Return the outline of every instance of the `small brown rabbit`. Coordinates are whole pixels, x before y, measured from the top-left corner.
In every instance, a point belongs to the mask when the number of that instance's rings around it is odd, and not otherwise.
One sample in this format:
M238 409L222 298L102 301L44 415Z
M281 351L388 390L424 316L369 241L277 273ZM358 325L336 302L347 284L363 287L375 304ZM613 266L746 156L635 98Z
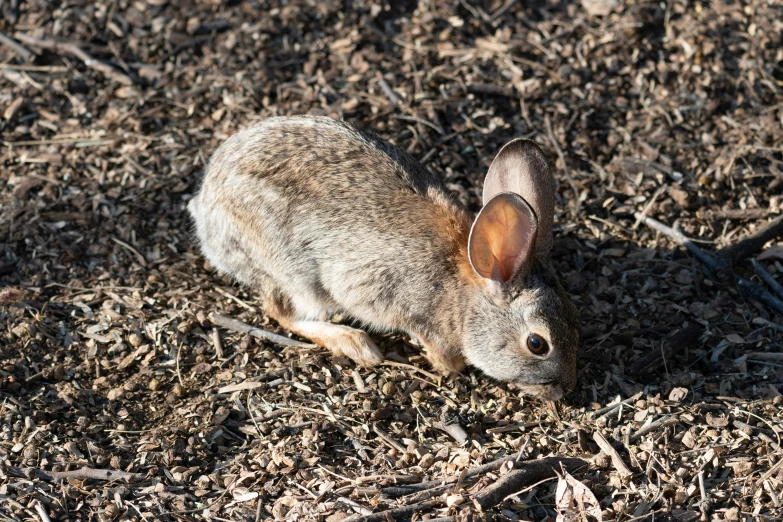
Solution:
M443 373L460 372L467 361L495 379L514 383L528 393L555 400L575 386L579 314L560 285L549 260L556 185L542 150L530 140L513 140L501 149L488 171L483 190L484 207L473 222L437 177L400 149L371 134L327 117L272 117L229 138L212 157L200 191L188 204L203 253L217 269L262 292L267 313L286 329L366 366L384 360L381 352L365 331L327 322L329 315L340 313L377 332L403 331L420 340L433 367Z

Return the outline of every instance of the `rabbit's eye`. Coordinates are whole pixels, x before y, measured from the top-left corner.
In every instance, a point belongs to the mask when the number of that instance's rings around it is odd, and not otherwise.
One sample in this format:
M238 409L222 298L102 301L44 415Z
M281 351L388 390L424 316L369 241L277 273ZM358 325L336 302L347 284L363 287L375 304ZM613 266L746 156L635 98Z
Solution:
M529 349L533 354L541 356L547 354L549 350L549 346L547 342L540 335L536 334L530 334L527 339L527 345Z

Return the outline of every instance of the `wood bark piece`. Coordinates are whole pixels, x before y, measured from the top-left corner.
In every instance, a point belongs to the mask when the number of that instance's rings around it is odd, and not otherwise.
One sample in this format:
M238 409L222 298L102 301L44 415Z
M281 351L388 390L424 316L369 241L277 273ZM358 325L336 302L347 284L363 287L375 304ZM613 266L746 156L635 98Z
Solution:
M125 85L132 85L133 81L129 76L121 72L109 65L93 58L79 47L72 43L65 43L47 39L38 39L23 33L16 33L15 37L22 42L33 47L50 50L55 52L72 56L80 60L87 66L101 72L108 77L116 81Z
M500 503L507 497L541 481L556 477L562 466L570 474L586 464L584 460L577 458L569 458L549 457L533 461L526 462L522 468L513 470L502 477L495 483L482 490L473 496L474 504L482 510L486 510Z
M12 38L0 32L0 43L8 47L14 51L22 60L29 63L33 61L35 57L35 54Z
M84 480L97 480L106 481L123 480L132 481L142 479L144 475L117 470L84 468L74 470L61 472L53 471L48 471L32 468L21 468L9 466L7 470L17 476L27 478L36 478L48 481L54 481L71 479Z
M385 522L388 520L402 520L407 518L419 511L436 507L442 506L445 502L441 500L431 500L416 504L379 512L357 518L354 522Z
M449 486L457 481L460 476L454 476L439 480L433 480L409 485L391 486L382 489L382 495L392 498L396 498L415 493L424 491L428 491L441 488L445 486ZM469 469L463 476L463 481L467 482L476 477L485 473L499 469L508 462L512 462L519 466L524 465L526 462L517 462L522 453L520 452L502 457L477 467Z
M311 348L317 345L305 343L299 341L254 327L243 322L214 313L210 313L209 318L212 323L232 331L243 333L260 339L264 339L283 346L306 347Z
M626 374L632 376L638 376L651 373L663 365L664 358L668 358L675 353L682 351L683 348L698 338L704 330L702 326L694 323L681 330L677 334L666 340L660 350L652 350L634 362L626 368Z
M628 480L633 476L633 472L629 469L617 451L611 445L605 437L600 432L595 432L593 438L600 448L602 452L606 454L611 458L613 465L619 474L622 481L624 482Z

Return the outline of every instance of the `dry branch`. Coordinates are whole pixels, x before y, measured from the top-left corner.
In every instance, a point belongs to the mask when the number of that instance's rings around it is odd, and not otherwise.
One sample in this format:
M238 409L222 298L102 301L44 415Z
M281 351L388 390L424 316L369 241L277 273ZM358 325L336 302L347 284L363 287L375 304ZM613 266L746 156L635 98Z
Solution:
M107 64L93 58L75 44L59 42L47 39L38 39L23 33L16 33L15 37L26 44L38 48L50 50L58 53L70 55L80 60L87 66L101 72L108 77L116 81L125 85L130 85L134 83L130 77Z
M431 500L423 502L372 514L355 519L355 522L385 522L388 520L400 520L408 518L412 515L420 511L440 506L445 503L441 500Z
M36 478L48 481L53 481L73 479L82 480L97 480L106 481L123 480L132 481L139 480L143 478L142 474L133 473L117 470L82 468L74 470L61 472L53 471L48 471L32 468L21 468L10 466L5 469L16 476L26 478Z
M577 458L566 458L550 457L525 463L523 468L510 471L494 484L478 492L473 498L474 504L483 511L500 503L507 497L525 488L547 479L556 477L561 465L567 471L571 473L585 465L585 461Z
M602 416L607 415L613 412L619 408L623 405L631 403L636 401L642 397L643 392L639 392L631 397L599 409L592 412L592 416L596 418Z
M783 300L777 298L761 286L733 273L731 266L751 255L768 241L783 233L782 216L736 245L722 250L718 259L703 251L680 232L654 219L637 212L634 216L651 228L666 235L679 244L686 247L695 256L721 280L727 282L733 277L737 287L742 295L757 300L783 315Z
M631 434L629 438L631 442L636 442L642 437L647 434L655 431L665 426L676 423L678 420L676 416L666 416L651 423L646 426L644 426L632 434Z
M691 324L664 342L660 350L652 350L626 368L626 374L633 376L637 376L651 373L663 364L664 358L668 358L676 352L680 351L690 343L697 339L703 331L703 327L698 324Z
M31 62L35 59L35 54L12 38L0 32L0 43L10 48L20 57L26 62Z
M476 507L482 510L488 509L500 503L507 497L539 482L556 477L561 466L571 473L585 465L585 461L577 458L569 458L550 457L518 464L520 468L511 471L502 477L498 481L475 494L472 499ZM358 522L385 521L389 519L398 520L423 509L441 506L445 503L444 499L422 501L405 507L388 510L357 519ZM507 457L465 472L462 477L463 482L484 472L497 469L512 458ZM443 493L451 485L438 481L436 487L426 491L421 492L421 498Z
M763 281L772 289L779 298L783 299L783 286L775 280L771 274L755 259L751 259L754 269L756 273L759 277Z
M416 484L397 486L393 486L381 489L383 495L391 498L395 498L418 492L427 491L457 482L459 477L454 476L445 479L428 481ZM517 461L523 453L520 452L502 457L477 467L469 469L462 477L463 481L469 481L474 478L485 473L499 469L508 462L512 462L518 466L526 464Z
M760 229L740 241L736 244L723 249L718 252L719 257L730 261L733 266L741 261L746 259L761 249L767 242L783 236L783 214Z
M243 322L223 316L219 314L211 313L209 316L210 321L214 324L235 332L244 333L253 337L267 340L280 345L299 347L314 347L317 345L305 343L298 341L254 327Z

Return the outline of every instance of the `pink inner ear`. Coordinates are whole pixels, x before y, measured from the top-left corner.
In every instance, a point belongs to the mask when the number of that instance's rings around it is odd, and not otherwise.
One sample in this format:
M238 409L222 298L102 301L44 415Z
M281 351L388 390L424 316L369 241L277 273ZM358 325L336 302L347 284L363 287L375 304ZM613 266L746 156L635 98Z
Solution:
M517 274L531 256L535 243L537 228L537 218L532 209L521 196L511 193L501 193L490 200L479 213L472 227L468 244L469 259L474 270L482 277L501 282L508 282Z

